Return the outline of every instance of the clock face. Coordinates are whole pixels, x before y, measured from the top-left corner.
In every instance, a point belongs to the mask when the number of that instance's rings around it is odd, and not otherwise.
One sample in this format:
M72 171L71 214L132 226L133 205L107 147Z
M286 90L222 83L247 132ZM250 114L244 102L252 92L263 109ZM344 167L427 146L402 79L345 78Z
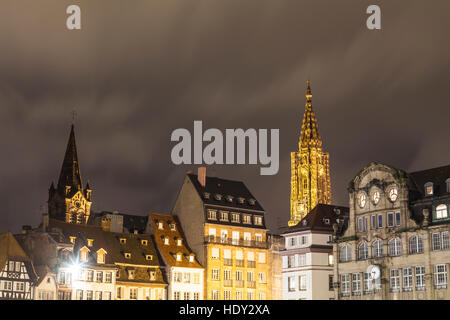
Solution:
M375 191L372 196L372 200L374 204L377 204L379 202L380 198L380 193L379 191Z
M398 196L398 192L397 188L394 187L389 190L389 197L392 202L395 202L397 200Z
M358 202L360 207L363 208L364 208L364 207L366 203L366 197L365 193L361 193L358 197Z
M368 267L367 272L368 273L371 280L375 280L379 278L380 276L380 270L378 266L376 265L372 265Z

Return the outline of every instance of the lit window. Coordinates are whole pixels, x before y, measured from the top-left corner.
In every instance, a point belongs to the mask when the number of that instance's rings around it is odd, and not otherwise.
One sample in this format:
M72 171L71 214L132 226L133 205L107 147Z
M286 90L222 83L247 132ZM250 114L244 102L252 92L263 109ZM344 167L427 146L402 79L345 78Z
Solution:
M362 194L359 194L358 199L358 201L360 208L364 208L366 203L366 195L364 193L360 193Z
M120 238L120 243L122 244L126 244L126 238Z
M70 241L73 245L75 242L76 238L77 237L73 236L68 237L70 238Z
M233 200L233 196L229 195L226 197L226 198L228 202L232 202Z
M150 260L148 261L153 260L153 256L151 255L146 255L146 260Z
M228 212L224 211L220 211L220 221L228 221Z
M167 237L164 238L164 243L165 245L169 245L169 238Z
M246 224L251 224L251 215L243 215L243 223Z
M239 213L232 213L231 218L231 222L238 223L240 222L240 217Z
M134 280L135 276L135 270L128 270L128 279L130 280Z
M393 202L395 202L397 200L398 196L398 192L397 188L393 187L395 188L391 188L388 193L389 197L389 199Z
M179 252L176 256L176 260L179 261L183 260L182 259L182 256Z
M94 240L92 239L87 239L88 246L90 247L94 246L93 245Z
M254 224L256 225L260 225L260 227L263 223L263 217L261 216L254 216Z
M447 218L448 216L448 214L447 205L443 204L436 206L436 218L439 219Z
M177 239L177 244L178 246L182 246L182 239Z
M211 258L214 259L219 259L219 248L212 248L211 251Z
M217 211L215 210L208 210L208 219L211 220L217 220Z
M425 191L425 195L433 195L433 184L432 182L428 182L424 185Z
M126 259L131 259L131 253L125 253L124 255Z
M334 256L331 254L329 254L328 257L328 262L331 267L334 263Z
M220 194L215 194L214 196L216 200L220 201L222 199L222 195Z
M80 249L80 260L84 262L87 262L88 260L88 250L87 248L84 248Z
M158 229L163 230L163 223L162 222L158 222Z
M148 242L148 240L141 240L141 244L144 246L147 246Z
M97 263L100 264L104 264L105 262L105 254L106 252L102 249L97 251Z
M172 231L176 231L176 227L175 223L171 223L173 224L170 224L170 230Z
M189 258L189 262L192 262L190 263L194 262L194 255L190 255Z

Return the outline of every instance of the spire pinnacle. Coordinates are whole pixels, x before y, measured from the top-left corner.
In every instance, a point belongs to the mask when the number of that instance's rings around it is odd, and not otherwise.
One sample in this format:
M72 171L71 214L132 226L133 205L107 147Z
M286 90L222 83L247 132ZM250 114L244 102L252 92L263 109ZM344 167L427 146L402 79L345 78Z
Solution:
M72 124L68 142L58 182L57 188L64 191L66 186L70 186L72 191L82 190L82 183L78 160L74 129L74 124Z
M316 118L312 106L312 92L310 84L310 80L307 80L305 111L304 113L299 143L299 147L321 146L322 144L318 130L318 126Z

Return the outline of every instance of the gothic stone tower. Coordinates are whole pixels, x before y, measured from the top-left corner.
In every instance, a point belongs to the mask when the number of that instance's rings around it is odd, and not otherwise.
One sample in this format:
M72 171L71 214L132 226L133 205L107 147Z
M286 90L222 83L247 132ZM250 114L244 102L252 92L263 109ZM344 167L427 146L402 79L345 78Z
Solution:
M58 219L69 223L86 224L90 215L91 201L91 195L92 191L88 182L83 190L77 152L74 130L74 125L72 124L70 135L57 186L55 189L53 181L49 190L48 209L50 218Z
M299 152L291 152L291 208L289 226L294 226L319 203L326 204L331 204L331 190L329 168L329 154L322 151L322 142L319 135L317 121L312 106L312 95L309 81L307 81L306 100L305 109L299 142Z

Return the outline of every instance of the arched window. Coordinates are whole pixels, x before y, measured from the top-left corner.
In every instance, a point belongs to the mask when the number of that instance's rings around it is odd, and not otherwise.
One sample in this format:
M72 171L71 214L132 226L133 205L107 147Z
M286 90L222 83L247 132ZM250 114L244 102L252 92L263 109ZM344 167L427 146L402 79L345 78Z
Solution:
M447 218L448 216L448 214L447 205L443 204L436 206L436 218L439 219Z
M425 195L433 195L433 184L432 182L428 182L424 184L425 191Z
M377 240L373 242L372 251L373 249L373 257L382 257L383 255L383 244L382 240Z
M391 256L398 256L402 254L401 249L402 246L400 238L393 238L395 239L391 239L388 243L388 255Z
M368 259L368 247L366 242L364 242L360 244L358 249L359 255L359 260L364 260Z
M348 245L346 245L340 248L340 254L339 256L340 262L344 262L351 261L351 247Z
M419 236L414 236L410 238L410 253L412 254L423 253L423 245L422 238Z

